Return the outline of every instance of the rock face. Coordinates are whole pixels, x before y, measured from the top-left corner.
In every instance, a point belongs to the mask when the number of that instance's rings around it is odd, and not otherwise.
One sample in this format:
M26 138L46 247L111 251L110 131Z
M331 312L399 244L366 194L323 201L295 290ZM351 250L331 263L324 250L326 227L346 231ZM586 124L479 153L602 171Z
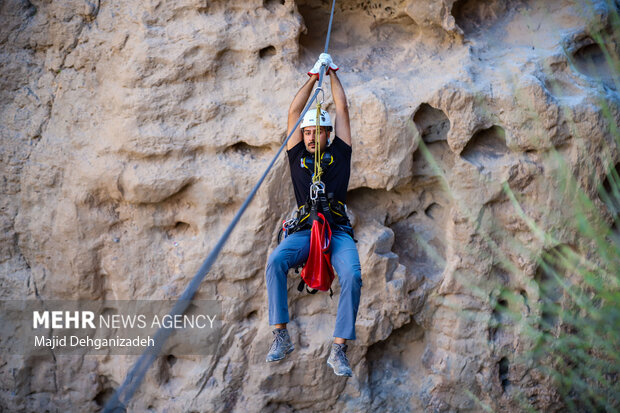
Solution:
M358 338L349 350L355 377L344 381L325 367L338 302L325 295L297 294L295 277L289 279L290 329L296 349L286 361L265 366L264 358L271 340L264 275L267 256L276 244L276 226L294 205L285 156L281 156L201 288L198 298L222 300L226 325L218 353L209 357L162 356L128 406L134 411L482 411L476 399L495 410L522 411L516 393L523 392L533 407L547 412L562 409L547 379L518 359L529 343L517 326L497 313L497 291L504 287L524 297L512 310L528 315L536 310L540 252L556 247L539 238L517 213L502 187L506 183L517 196L526 215L561 242L587 252L576 232L565 225L572 215L570 194L557 189L558 154L592 199L608 165L620 161L609 127L620 123L618 90L603 48L618 53L618 43L598 44L595 39L613 34L611 19L618 11L614 2L463 0L390 0L375 2L338 0L330 48L348 95L353 129L353 167L348 203L354 217L364 283L357 325ZM288 104L323 47L330 4L318 0L46 1L10 0L0 3L0 132L2 137L1 292L3 299L175 299L184 289L284 139ZM87 411L99 408L123 379L134 357L50 357L44 359L2 355L0 403L11 411Z

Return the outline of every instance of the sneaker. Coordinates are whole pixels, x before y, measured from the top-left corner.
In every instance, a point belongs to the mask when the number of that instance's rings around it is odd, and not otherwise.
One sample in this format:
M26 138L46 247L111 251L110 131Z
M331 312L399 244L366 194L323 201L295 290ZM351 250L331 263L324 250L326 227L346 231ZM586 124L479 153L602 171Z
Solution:
M348 346L345 344L339 344L333 343L329 357L326 363L333 369L335 374L339 376L343 376L352 377L352 372L346 353Z
M294 350L294 346L291 340L287 329L274 329L273 332L274 336L274 340L270 348L269 352L265 361L270 362L277 361L283 359L286 355L290 353Z

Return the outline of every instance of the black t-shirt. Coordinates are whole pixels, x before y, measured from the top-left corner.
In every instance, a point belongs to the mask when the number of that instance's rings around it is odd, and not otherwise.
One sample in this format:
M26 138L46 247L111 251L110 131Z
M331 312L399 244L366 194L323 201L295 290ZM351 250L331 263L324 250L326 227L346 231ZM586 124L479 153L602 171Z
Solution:
M331 145L326 148L324 152L329 153L333 160L330 165L323 168L323 174L321 180L325 185L325 194L333 194L334 199L345 203L350 175L350 168L352 148L338 137L336 136ZM304 167L302 162L304 158L313 162L314 156L307 151L303 140L288 151L289 163L297 205L302 207L309 199L309 191L312 183L313 165L309 165L309 167ZM322 162L323 165L328 162Z

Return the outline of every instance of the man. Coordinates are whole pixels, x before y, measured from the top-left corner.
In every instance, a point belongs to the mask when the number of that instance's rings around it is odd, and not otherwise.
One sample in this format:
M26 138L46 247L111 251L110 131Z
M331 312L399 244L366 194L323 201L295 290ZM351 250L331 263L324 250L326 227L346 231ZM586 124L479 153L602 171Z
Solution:
M299 129L295 130L287 145L290 170L298 208L308 204L313 168L307 164L313 162L315 150L319 144L323 160L322 164L324 170L321 180L325 185L325 193L330 195L330 208L333 212L331 247L331 262L338 276L340 291L332 348L327 363L337 375L351 377L352 373L346 354L347 349L346 340L355 340L355 322L359 305L362 282L360 261L344 206L350 174L351 148L351 136L348 107L345 93L336 73L338 69L329 55L323 53L309 74L310 78L298 92L291 103L288 114L288 135L292 131L304 108L318 79L319 70L322 64L326 64L326 74L330 76L331 90L336 109L336 117L333 128L328 113L322 110L319 122L320 138L316 143L316 109L312 108L306 113ZM274 340L267 356L267 362L280 360L295 349L286 328L289 318L287 296L287 274L289 269L302 265L308 259L311 229L299 224L297 230L284 239L269 257L266 273L269 307L269 323L275 326ZM332 128L335 136L330 143Z

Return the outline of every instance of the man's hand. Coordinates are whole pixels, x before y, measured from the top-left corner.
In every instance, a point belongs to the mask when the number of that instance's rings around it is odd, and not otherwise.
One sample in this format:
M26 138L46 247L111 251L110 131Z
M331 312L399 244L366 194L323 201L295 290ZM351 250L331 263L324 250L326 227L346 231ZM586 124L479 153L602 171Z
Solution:
M308 76L319 75L321 66L326 65L325 74L329 74L330 70L335 72L340 68L332 62L333 61L330 55L326 53L321 53L318 60L312 68L308 73Z

